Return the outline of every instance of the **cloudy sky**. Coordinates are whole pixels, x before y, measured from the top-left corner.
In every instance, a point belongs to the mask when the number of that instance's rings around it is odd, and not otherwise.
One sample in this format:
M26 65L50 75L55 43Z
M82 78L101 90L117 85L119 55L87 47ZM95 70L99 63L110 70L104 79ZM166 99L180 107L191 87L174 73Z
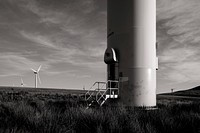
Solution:
M42 82L41 87L68 88L81 88L85 85L87 89L94 81L106 81L106 66L103 61L103 55L106 48L106 23L107 19L106 6L106 0L0 0L0 85L11 85L20 86L20 77L22 77L26 86L34 86L34 76L30 68L36 69L42 64L40 75ZM157 92L168 92L172 88L177 90L184 89L196 86L200 84L200 26L200 0L157 0L157 40L159 44L157 53L159 58L159 71L157 71Z

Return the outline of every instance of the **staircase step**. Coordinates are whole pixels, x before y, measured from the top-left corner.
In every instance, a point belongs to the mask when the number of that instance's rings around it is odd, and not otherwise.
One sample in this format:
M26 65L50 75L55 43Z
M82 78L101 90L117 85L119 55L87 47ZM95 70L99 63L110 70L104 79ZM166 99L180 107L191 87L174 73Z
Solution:
M118 95L106 95L106 98L118 98Z

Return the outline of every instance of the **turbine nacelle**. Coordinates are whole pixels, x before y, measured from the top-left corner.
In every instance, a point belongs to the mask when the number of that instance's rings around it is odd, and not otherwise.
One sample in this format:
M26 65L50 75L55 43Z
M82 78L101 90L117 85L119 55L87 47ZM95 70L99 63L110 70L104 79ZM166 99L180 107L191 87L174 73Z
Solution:
M22 77L21 78L21 85L23 88L24 84Z

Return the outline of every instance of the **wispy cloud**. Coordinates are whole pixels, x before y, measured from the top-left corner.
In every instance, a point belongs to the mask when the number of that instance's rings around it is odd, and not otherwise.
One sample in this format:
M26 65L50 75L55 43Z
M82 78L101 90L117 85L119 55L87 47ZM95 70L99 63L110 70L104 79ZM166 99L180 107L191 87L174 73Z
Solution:
M200 9L200 2L197 0L189 0L191 1L183 0L165 0L167 1L158 0L157 3L157 39L159 42L158 56L160 57L160 72L158 71L160 73L158 78L161 78L169 80L174 83L183 82L197 81L200 77L200 69L198 69L200 63L199 53L200 47L199 43L200 39L200 29L197 27L200 27L200 13L199 15Z
M47 55L43 55L45 59L48 64L65 63L69 63L75 66L86 67L92 68L92 69L105 67L105 65L102 60L103 60L103 55L106 45L105 41L106 39L106 21L105 23L106 14L102 13L104 11L98 12L99 8L93 0L89 0L83 1L76 0L72 2L62 1L61 3L57 2L54 6L53 3L55 2L51 1L43 1L45 2L37 1L30 1L26 3L23 7L40 17L39 23L45 23L43 24L49 23L56 24L54 29L51 31L42 33L30 31L21 31L20 34L26 39L33 42L39 46L56 49L55 51L51 51L51 53ZM59 6L59 8L55 7ZM102 25L102 21L104 22ZM84 10L81 9L84 8Z
M89 0L38 0L17 0L19 1L12 0L0 1L0 50L1 54L0 61L0 75L8 76L20 74L21 75L26 75L27 79L31 85L33 76L30 76L30 67L37 69L40 64L42 64L41 74L46 81L56 77L55 83L46 82L54 86L57 84L65 86L67 80L78 79L78 78L84 81L91 77L95 77L93 80L98 77L102 77L102 71L104 71L106 66L103 62L103 55L106 45L106 0L99 1ZM1 78L0 84L4 84L3 80L8 83L5 78Z
M40 46L44 46L48 48L52 48L57 49L57 46L55 45L48 39L43 36L36 33L34 34L22 31L20 33L22 36L23 37L31 41L37 45L38 46L39 45Z
M35 66L35 62L32 61L24 57L23 55L15 53L1 53L0 56L0 65L1 63L0 68L1 68L0 72L0 76L6 76L17 75L21 75L29 70L30 66Z

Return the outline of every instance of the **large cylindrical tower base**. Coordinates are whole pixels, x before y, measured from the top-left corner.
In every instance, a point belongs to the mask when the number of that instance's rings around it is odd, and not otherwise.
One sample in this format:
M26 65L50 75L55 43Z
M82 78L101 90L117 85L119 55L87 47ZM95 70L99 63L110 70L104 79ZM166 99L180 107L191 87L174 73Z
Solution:
M155 76L156 70L143 68L133 68L135 69L122 70L127 77L120 77L119 82L119 101L117 101L123 104L123 105L130 106L145 106L156 106L156 95Z
M117 100L115 99L117 102L126 106L139 107L149 107L156 106L156 42L156 0L107 0L108 15L107 23L108 25L107 48L104 59L108 67L108 80L119 80L119 96Z

